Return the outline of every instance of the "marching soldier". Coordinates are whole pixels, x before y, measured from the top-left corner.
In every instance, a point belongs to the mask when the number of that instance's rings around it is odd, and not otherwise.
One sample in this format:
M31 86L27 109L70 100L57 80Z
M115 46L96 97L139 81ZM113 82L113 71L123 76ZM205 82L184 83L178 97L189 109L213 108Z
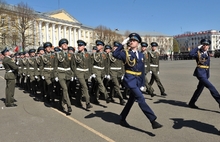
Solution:
M55 67L55 81L59 82L63 92L62 96L62 100L61 105L62 109L65 110L64 105L67 104L67 111L69 115L71 111L72 112L71 104L68 92L68 88L71 78L75 77L74 76L74 65L75 67L74 61L73 54L68 53L68 40L64 38L59 41L59 47L63 48L61 49L63 50L57 53L56 52Z
M92 71L92 77L96 78L95 79L95 98L94 103L99 104L100 102L98 100L99 95L99 91L104 94L104 96L107 104L108 103L110 102L110 98L109 97L106 89L103 83L103 79L108 71L107 72L107 68L105 67L107 59L107 57L105 53L103 52L103 48L105 44L100 40L96 40L96 43L97 49L96 53L93 53L91 59L92 57L92 66L93 64Z
M156 42L152 42L151 44L152 50L150 51L149 52L150 69L151 71L149 72L153 75L151 75L151 79L149 83L151 87L153 85L154 81L156 81L157 85L159 88L162 96L167 96L167 93L166 95L165 90L159 78L159 52L155 49L157 49L158 45Z
M6 72L4 77L6 81L6 85L5 94L6 95L5 104L6 107L15 107L16 105L14 104L15 100L14 98L15 84L16 75L14 74L18 71L18 67L15 63L10 56L10 54L11 54L7 48L6 48L0 53L5 56L4 57L2 63L4 67Z
M119 98L120 104L123 105L125 104L125 102L122 95L120 88L120 82L122 81L120 81L123 75L123 62L120 60L119 60L112 56L112 52L109 52L108 55L109 55L110 65L110 72L109 70L111 79L110 87L111 89L110 91L110 95L109 95L112 101L113 98L112 97L114 96L114 92L116 92ZM114 43L113 50L115 50L120 44L121 43L115 42Z
M144 55L145 69L145 83L146 89L151 96L152 97L153 97L157 94L152 93L154 92L154 90L151 85L150 86L147 78L147 74L150 70L150 66L149 59L151 59L147 56L149 56L147 50L148 44L146 42L142 42L141 45L141 53L145 54Z
M141 44L141 38L138 34L134 33L131 33L128 38L123 41L122 44L126 44L128 40L130 41L130 45L131 49L129 50L122 50L123 48L124 47L120 44L117 48L113 53L113 56L118 59L122 60L125 64L125 73L123 81L126 87L130 88L130 96L125 106L120 115L121 117L120 125L126 127L130 127L130 125L126 122L126 118L135 100L137 100L138 103L141 109L151 123L153 129L161 128L163 126L157 122L156 121L157 117L156 116L149 106L148 106L142 93L141 90L143 90L145 83L145 73L145 69L143 59L143 54L139 52L138 51L138 46L140 42Z
M38 94L36 92L36 84L35 79L38 79L37 75L36 77L35 75L38 70L37 69L37 65L36 61L35 56L36 49L30 49L29 52L30 57L29 57L27 61L28 61L28 64L27 73L29 77L30 81L30 95L34 95Z
M22 72L22 78L24 81L24 93L30 93L30 79L28 73L29 64L28 63L29 53L28 52L24 52L25 56L24 54L24 57L22 61L23 65L21 66L23 66L22 70L23 74Z
M91 74L91 56L90 54L85 52L85 48L86 44L83 40L79 40L77 41L78 47L78 53L76 53L74 54L75 58L76 69L75 70L75 74L78 80L80 85L81 93L77 93L76 100L78 105L81 106L82 106L81 101L81 97L83 96L85 97L86 105L86 109L92 108L92 105L90 103L90 98L88 90L88 80Z
M21 82L20 89L25 89L25 82L24 84L25 77L23 73L24 63L23 65L23 60L25 57L25 52L21 52L20 55L20 60L18 62L18 73L20 74L21 78Z
M77 84L75 76L74 78L71 78L68 88L69 95L70 99L73 95L75 97L76 86ZM68 49L68 53L73 54L75 53L75 48L74 48L71 46L69 46Z
M41 77L46 83L46 87L45 85L44 90L46 93L46 99L48 102L52 102L53 104L55 97L53 93L53 84L54 74L55 58L55 53L54 55L51 51L52 45L50 42L45 42L44 45L43 44L45 55L44 53L41 57L40 71L41 71L40 75L41 73ZM42 97L45 98L45 96Z
M41 73L40 75L41 71L40 69L41 61L42 63L41 57L44 53L44 49L41 45L40 47L38 47L37 51L37 55L35 59L36 59L37 67L37 73L36 71L37 81L36 79L37 83L37 87L40 92L41 92L41 96L44 96L45 94L44 88L45 84L45 82L41 77ZM43 99L43 98L44 97L40 98Z

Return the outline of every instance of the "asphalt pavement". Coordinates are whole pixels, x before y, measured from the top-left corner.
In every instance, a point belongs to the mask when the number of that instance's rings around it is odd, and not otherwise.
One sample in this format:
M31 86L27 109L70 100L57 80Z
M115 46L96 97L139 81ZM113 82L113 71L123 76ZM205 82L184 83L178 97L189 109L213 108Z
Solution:
M119 126L119 115L124 106L119 105L119 100L115 99L117 103L112 103L106 104L106 102L101 100L101 105L93 105L93 108L89 111L75 106L73 102L72 106L73 112L68 116L56 108L52 107L46 103L37 101L31 96L18 88L15 91L15 96L17 107L13 108L6 108L4 104L5 90L4 70L0 70L0 100L0 142L107 142L105 141L114 142L172 142L220 142L219 132L220 128L219 118L220 114L220 109L217 103L212 97L209 91L205 88L196 104L201 109L192 109L187 106L187 104L197 86L198 80L192 76L196 63L194 60L181 60L177 61L160 61L160 72L159 76L168 96L162 97L156 84L154 83L153 87L157 96L152 98L148 95L145 94L146 101L158 117L157 121L164 126L160 129L153 130L150 123L140 109L137 103L134 104L127 118L127 122L133 127L127 128ZM220 90L220 77L219 73L220 67L220 58L211 58L211 75L210 80L219 92ZM150 74L147 75L150 79Z

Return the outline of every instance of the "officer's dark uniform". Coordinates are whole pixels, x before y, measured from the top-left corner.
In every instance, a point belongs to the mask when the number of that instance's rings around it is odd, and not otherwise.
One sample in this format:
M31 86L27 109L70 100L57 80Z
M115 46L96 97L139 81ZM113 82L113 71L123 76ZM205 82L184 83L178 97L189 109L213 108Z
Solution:
M135 100L138 102L139 106L143 112L152 124L152 128L154 129L162 127L159 123L155 121L157 117L145 101L145 99L140 89L141 87L145 86L145 75L144 58L142 53L138 52L137 48L139 47L132 47L133 42L141 42L141 37L137 34L132 32L129 36L131 43L130 42L131 49L129 50L122 50L124 46L120 45L113 53L113 56L118 59L122 60L125 64L125 73L124 77L123 82L126 87L130 88L130 96L127 103L126 104L120 115L121 119L120 123L121 125L126 127L130 127L130 125L126 122L126 118ZM137 51L132 51L133 48ZM135 55L138 54L138 57Z
M204 87L208 88L211 93L211 94L216 101L218 102L220 108L220 97L219 93L216 89L208 79L210 76L210 70L209 72L210 64L210 57L208 52L204 50L205 46L210 46L211 42L210 40L206 39L202 39L200 42L202 46L202 47L200 46L190 51L190 56L191 56L196 59L197 66L196 67L193 76L197 77L197 78L199 81L197 88L194 93L189 103L189 107L194 108L198 108L195 104L195 103L201 94L204 88Z
M147 92L151 95L151 97L155 96L154 92L153 94L154 90L151 85L149 85L147 77L147 74L150 70L150 66L149 59L150 59L147 50L146 52L146 48L145 50L143 49L148 47L148 44L146 42L142 42L141 45L142 48L141 53L145 54L144 55L145 70L145 84Z
M6 72L4 78L6 80L6 84L5 95L6 96L5 103L6 107L12 107L17 106L13 103L15 102L14 96L15 84L16 75L15 75L18 70L18 67L9 55L6 54L10 51L6 48L1 52L2 54L3 56L4 54L4 58L2 62L2 63L4 67Z

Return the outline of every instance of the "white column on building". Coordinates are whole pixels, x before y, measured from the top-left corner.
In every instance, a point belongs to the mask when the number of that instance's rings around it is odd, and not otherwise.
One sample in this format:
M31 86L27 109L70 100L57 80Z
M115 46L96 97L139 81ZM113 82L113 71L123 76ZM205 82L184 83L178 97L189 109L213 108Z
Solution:
M36 21L34 21L34 25L32 26L34 26L33 31L34 29L34 36L33 34L34 42L34 46L36 46Z
M42 45L42 21L39 21L39 27L38 25L39 29L39 33L40 45Z
M55 24L52 24L52 43L54 47L56 45L55 36L56 32L55 34Z
M78 28L78 39L81 39L81 30L82 29Z
M61 38L61 25L58 25L58 42Z
M88 36L88 44L86 45L90 46L90 31L87 32Z
M46 42L50 41L49 40L49 32L48 31L49 23L47 23L45 24L46 28Z
M69 45L72 46L72 36L71 31L72 27L69 27Z
M73 33L74 39L74 47L76 47L76 28L74 28L74 35Z
M86 32L87 31L83 30L84 41L86 41Z
M63 35L64 33L63 37L66 38L66 27L68 26L64 26L63 31Z

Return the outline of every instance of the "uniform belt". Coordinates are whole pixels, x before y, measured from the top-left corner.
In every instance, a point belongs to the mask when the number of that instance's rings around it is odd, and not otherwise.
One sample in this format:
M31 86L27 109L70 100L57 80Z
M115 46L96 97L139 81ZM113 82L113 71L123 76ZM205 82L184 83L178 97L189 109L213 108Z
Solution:
M67 71L71 69L70 68L66 68L58 67L59 70Z
M209 66L203 65L197 65L197 67L207 69L209 68Z
M147 67L147 65L144 66Z
M33 67L29 67L29 69L34 70L34 68Z
M22 69L28 69L26 67Z
M129 74L136 75L136 76L140 76L141 74L141 72L137 72L129 70L124 71Z
M92 66L97 69L102 69L103 71L104 67Z
M90 69L86 68L88 69L76 68L76 70L81 71L88 71Z
M158 65L152 64L149 65L152 67L158 67Z
M45 70L53 70L55 68L50 68L44 67Z
M121 67L110 67L110 69L115 70L121 70Z
M21 69L21 67L17 67L20 69Z
M40 70L38 67L37 70Z

